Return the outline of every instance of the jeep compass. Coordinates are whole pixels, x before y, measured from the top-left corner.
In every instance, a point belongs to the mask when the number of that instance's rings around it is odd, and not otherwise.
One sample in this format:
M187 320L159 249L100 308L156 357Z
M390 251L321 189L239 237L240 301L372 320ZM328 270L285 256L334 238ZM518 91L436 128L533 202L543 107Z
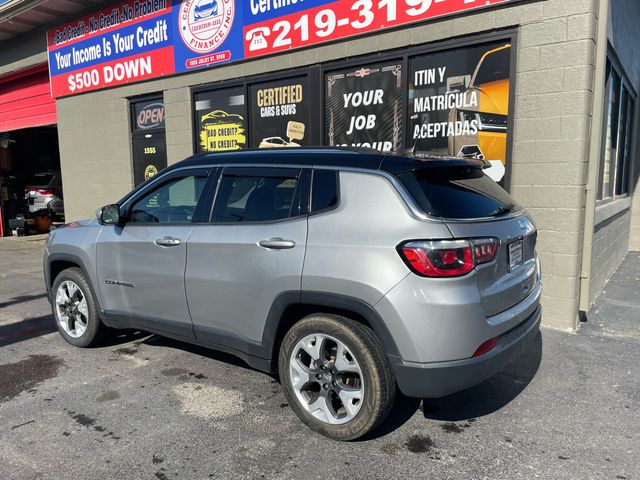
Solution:
M317 432L336 440L353 440L366 434L383 420L392 407L397 389L407 396L435 398L463 390L496 374L528 346L539 331L541 278L536 248L536 229L527 213L499 186L482 172L489 164L477 159L391 155L369 150L329 148L247 150L197 155L167 168L115 203L97 210L97 219L72 223L51 232L44 254L45 279L58 329L66 341L78 347L92 346L108 328L139 329L231 353L257 369L278 375L290 405L303 422Z

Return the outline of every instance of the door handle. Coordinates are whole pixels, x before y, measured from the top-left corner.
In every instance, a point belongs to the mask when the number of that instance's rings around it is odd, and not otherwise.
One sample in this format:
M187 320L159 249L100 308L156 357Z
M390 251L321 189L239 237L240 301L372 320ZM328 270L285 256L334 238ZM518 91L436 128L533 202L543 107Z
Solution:
M277 237L275 238L271 238L259 241L258 244L261 247L269 249L290 249L295 247L295 242L290 240L285 240L281 238Z
M154 243L159 246L164 247L168 247L177 246L181 244L181 240L176 238L170 237L165 237L163 238L157 239Z

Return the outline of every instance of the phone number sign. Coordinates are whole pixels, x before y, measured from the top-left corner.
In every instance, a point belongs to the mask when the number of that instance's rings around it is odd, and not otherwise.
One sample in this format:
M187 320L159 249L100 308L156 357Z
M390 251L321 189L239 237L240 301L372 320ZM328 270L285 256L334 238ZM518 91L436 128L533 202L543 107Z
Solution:
M411 23L505 3L515 0L340 0L327 2L313 2L321 4L311 8L307 8L311 2L304 2L305 9L278 17L256 22L244 27L245 39L245 57L253 57L311 45ZM251 0L252 13L267 13L271 4L269 0Z
M221 64L307 46L480 8L485 8L519 0L138 0L128 0L47 31L48 54L52 95L56 98Z

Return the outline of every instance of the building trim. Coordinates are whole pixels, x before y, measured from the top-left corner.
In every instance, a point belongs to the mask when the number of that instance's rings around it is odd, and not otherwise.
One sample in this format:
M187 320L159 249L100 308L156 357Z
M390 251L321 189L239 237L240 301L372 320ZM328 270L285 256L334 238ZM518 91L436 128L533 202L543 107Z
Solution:
M596 35L596 47L595 52L596 58L593 79L592 110L589 148L588 167L586 183L585 215L583 225L583 242L579 294L579 309L585 312L589 310L591 302L590 293L594 231L596 222L596 202L598 190L599 169L601 152L602 134L604 122L604 109L605 81L608 41L609 9L609 0L599 0L598 27Z

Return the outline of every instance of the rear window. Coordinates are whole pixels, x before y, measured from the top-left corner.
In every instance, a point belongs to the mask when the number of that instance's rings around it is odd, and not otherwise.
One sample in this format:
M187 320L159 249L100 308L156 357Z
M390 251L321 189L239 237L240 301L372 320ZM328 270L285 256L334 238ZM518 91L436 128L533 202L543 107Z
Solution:
M29 180L29 185L49 185L52 181L56 175L55 173L35 173ZM58 183L57 181L53 183Z
M521 209L506 191L479 169L461 168L430 168L406 174L402 177L426 213L435 216L452 219L469 219L503 215Z

